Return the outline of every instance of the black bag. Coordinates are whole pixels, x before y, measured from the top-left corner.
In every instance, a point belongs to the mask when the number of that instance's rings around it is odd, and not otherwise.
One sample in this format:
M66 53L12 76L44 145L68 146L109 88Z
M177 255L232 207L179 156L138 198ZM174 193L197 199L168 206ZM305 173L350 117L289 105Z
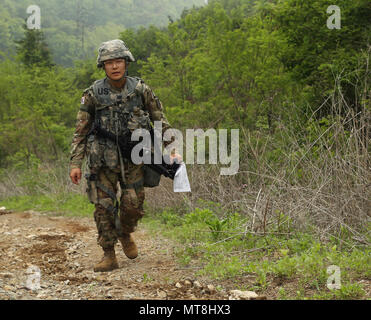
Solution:
M154 170L149 166L148 165L144 165L144 187L150 187L150 188L158 186L160 182L161 176L161 174Z

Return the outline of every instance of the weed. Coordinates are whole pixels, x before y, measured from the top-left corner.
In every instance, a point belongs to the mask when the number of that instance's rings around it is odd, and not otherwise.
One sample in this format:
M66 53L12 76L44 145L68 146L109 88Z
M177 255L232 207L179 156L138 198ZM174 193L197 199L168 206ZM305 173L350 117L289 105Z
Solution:
M280 300L286 300L288 299L288 295L284 288L282 287L280 287L278 291L278 296L276 297Z
M281 278L290 278L296 274L297 270L297 262L295 258L291 258L287 256L279 260L274 264L273 264L271 269L274 274Z
M348 300L354 299L358 299L364 296L365 292L361 284L355 283L347 283L345 284L343 283L340 288L341 289L335 290L335 295L337 299Z
M228 222L227 219L221 220L220 220L217 218L215 218L215 219L207 221L204 222L209 226L209 227L212 232L211 234L214 240L217 240L223 237L223 235L222 231L223 231L225 227L227 222Z
M160 221L165 224L171 226L178 226L182 225L182 221L181 217L170 210L164 210L159 216Z
M141 280L145 283L147 283L153 280L147 273L144 273L143 276L143 280Z
M256 285L262 290L266 289L268 285L267 279L267 275L265 271L260 269L257 272Z

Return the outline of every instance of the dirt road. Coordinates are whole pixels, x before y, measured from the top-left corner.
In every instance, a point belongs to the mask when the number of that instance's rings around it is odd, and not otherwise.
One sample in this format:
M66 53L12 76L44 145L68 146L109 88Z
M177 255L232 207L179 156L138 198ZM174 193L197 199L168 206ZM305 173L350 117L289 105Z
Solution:
M226 290L215 290L216 285L205 279L197 278L191 270L183 269L177 264L172 252L172 245L168 240L152 236L141 226L134 234L139 250L139 256L134 260L129 260L124 254L119 243L115 246L119 265L119 269L106 273L93 273L93 265L102 258L102 252L96 242L97 233L93 218L74 218L41 214L33 211L21 212L4 212L0 215L0 299L135 299L228 299Z

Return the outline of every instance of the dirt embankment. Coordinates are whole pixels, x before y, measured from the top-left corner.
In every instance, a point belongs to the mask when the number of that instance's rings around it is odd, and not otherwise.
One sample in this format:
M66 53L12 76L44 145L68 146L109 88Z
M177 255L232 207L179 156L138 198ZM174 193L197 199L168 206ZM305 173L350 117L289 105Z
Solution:
M124 255L120 244L116 244L116 252L120 268L108 273L93 273L93 266L102 258L102 252L96 241L97 232L93 218L73 218L41 214L33 211L26 212L2 212L0 219L0 299L162 299L228 299L227 289L216 290L216 283L195 276L191 269L185 269L176 264L176 260L172 253L172 245L168 240L152 236L140 226L138 231L134 234L139 250L139 256L134 260L130 260Z

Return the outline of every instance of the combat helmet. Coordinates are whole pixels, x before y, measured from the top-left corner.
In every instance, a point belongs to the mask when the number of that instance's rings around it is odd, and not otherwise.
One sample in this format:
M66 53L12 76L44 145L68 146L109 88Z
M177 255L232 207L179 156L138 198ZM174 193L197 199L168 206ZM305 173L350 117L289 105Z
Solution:
M104 61L106 61L112 59L123 58L128 62L135 62L135 60L132 54L129 50L123 40L115 39L116 40L112 40L105 42L103 42L100 46L98 50L97 67L102 69Z

